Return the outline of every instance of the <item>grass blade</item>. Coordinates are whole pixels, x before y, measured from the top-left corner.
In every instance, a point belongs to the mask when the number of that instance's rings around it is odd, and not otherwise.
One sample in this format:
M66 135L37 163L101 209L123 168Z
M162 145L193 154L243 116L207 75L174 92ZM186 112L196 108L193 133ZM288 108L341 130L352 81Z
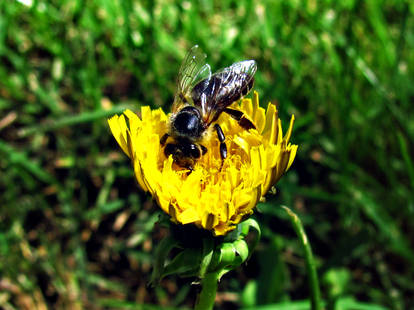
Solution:
M281 206L287 213L290 219L294 229L297 235L301 242L302 246L304 250L307 269L309 280L309 285L311 293L311 310L321 310L320 291L318 278L315 263L312 252L311 247L304 229L302 224L299 218L292 210L285 206Z

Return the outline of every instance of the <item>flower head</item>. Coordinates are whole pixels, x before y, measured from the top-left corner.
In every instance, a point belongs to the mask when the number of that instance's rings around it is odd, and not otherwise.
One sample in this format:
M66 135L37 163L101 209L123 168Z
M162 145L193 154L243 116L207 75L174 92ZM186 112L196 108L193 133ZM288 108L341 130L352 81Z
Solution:
M160 109L152 110L148 107L141 107L141 117L126 109L122 116L115 116L108 120L110 128L119 145L132 161L136 178L141 188L150 192L164 212L168 213L173 221L183 224L193 223L199 227L213 231L215 235L224 235L253 212L254 208L259 201L290 167L296 155L297 145L289 144L295 116L292 116L288 130L284 136L276 107L270 102L266 111L259 106L258 93L254 92L253 99L243 99L238 103L233 104L233 108L240 110L256 125L256 129L245 130L239 126L235 120L225 115L221 115L218 121L226 137L227 157L222 164L219 149L219 140L212 134L207 134L203 142L208 151L196 163L191 172L174 164L172 156L166 157L159 139L168 131L169 116Z

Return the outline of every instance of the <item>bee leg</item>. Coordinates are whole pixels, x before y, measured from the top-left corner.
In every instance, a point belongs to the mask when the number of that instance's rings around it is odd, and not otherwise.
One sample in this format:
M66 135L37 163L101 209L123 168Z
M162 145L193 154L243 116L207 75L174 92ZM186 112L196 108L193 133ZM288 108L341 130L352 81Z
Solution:
M169 136L169 135L170 134L166 133L161 137L160 142L160 143L163 147L164 146Z
M207 148L204 146L200 144L198 145L200 146L202 153L202 155L205 155L207 152Z
M189 170L188 171L186 174L188 176L192 173L194 169L193 168L190 164L189 166L184 167Z
M217 124L215 124L214 127L217 133L218 138L220 142L220 155L222 160L220 170L221 170L223 166L224 160L227 156L227 148L225 142L225 137L221 127Z
M238 110L227 108L226 108L222 111L230 115L233 119L237 120L238 124L243 128L246 130L252 129L256 129L255 125L248 119L245 117L244 113Z
M175 144L169 143L168 143L164 149L164 153L167 158L171 155L173 155L173 158L174 156L177 152L177 146Z

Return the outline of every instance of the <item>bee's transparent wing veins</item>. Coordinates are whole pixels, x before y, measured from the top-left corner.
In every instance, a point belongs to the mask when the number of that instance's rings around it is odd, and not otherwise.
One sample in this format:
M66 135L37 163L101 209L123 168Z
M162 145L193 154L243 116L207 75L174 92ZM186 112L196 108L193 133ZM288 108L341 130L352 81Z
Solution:
M173 112L177 110L179 106L183 103L183 101L187 100L192 89L195 84L204 79L209 79L211 75L211 70L210 66L206 62L206 56L199 46L195 45L196 46L192 47L185 57L180 67L178 75L177 84L177 91L174 102L173 108Z
M255 74L258 66L254 60L245 60L233 64L229 67L224 68L213 74L210 79L205 91L205 98L201 102L201 106L206 122L209 123L216 121L223 110L234 102L238 100L249 92L253 84Z

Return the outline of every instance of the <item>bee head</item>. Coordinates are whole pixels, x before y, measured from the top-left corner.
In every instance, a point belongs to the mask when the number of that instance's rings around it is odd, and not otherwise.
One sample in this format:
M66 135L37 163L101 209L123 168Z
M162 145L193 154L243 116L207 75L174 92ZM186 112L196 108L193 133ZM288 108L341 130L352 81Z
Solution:
M201 115L198 109L193 106L187 106L182 109L178 111L172 121L172 126L175 132L178 136L182 136L192 138L199 138L204 130L202 123Z

